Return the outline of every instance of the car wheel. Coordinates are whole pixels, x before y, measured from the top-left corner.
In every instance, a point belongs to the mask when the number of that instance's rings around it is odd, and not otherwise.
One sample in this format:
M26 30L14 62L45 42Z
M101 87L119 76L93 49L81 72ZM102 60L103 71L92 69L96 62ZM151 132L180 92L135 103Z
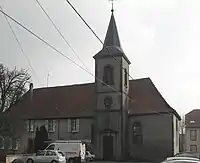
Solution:
M58 163L58 162L54 160L52 161L50 162L52 163Z
M31 159L28 159L26 163L33 163L35 162Z
M75 163L74 159L69 159L68 163Z

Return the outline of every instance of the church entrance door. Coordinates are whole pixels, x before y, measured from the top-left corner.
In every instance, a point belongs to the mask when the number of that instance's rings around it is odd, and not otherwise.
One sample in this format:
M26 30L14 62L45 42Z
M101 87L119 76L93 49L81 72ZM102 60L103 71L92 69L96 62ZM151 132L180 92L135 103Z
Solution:
M113 158L113 136L111 135L104 135L103 138L103 159L106 160L112 160Z

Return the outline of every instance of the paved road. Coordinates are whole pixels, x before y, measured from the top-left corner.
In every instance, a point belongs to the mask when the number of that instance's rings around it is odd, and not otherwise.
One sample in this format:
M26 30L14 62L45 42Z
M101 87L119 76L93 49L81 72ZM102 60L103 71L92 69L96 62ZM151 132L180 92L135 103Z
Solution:
M119 162L119 161L92 161L91 163L150 163L150 162ZM152 162L151 163L152 163Z

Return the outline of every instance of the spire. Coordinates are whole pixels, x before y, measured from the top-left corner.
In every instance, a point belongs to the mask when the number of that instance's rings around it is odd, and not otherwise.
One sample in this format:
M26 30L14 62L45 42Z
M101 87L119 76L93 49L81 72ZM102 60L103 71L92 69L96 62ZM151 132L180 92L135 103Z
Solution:
M120 48L121 48L119 37L117 28L113 12L114 12L113 7L111 11L112 12L110 21L107 32L105 39L104 44L105 47L110 46L116 46Z

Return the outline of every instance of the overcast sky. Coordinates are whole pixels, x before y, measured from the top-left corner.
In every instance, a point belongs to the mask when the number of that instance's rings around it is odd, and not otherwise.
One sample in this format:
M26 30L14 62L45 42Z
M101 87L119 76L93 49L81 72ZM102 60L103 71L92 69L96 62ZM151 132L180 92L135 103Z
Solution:
M115 2L115 17L123 50L132 63L130 66L130 75L136 79L139 78L150 77L158 89L169 104L180 113L186 113L192 109L200 108L200 56L200 17L200 0L119 0ZM21 51L6 22L4 16L0 13L0 61L11 68L15 66L22 68L30 69L30 73L35 87L42 87L47 86L47 77L49 71L49 86L55 86L89 82L93 82L94 78L63 57L53 51L24 30L11 21L10 22L20 41L26 54L30 61L36 73L37 77L32 72L28 63ZM39 0L50 16L59 28L65 37L94 75L94 61L93 56L102 48L101 44L94 36L65 1L66 0ZM6 12L63 52L68 56L78 63L81 64L59 35L37 4L35 0L0 0L0 4ZM71 0L71 2L90 25L101 39L104 40L110 17L111 4L106 0Z

